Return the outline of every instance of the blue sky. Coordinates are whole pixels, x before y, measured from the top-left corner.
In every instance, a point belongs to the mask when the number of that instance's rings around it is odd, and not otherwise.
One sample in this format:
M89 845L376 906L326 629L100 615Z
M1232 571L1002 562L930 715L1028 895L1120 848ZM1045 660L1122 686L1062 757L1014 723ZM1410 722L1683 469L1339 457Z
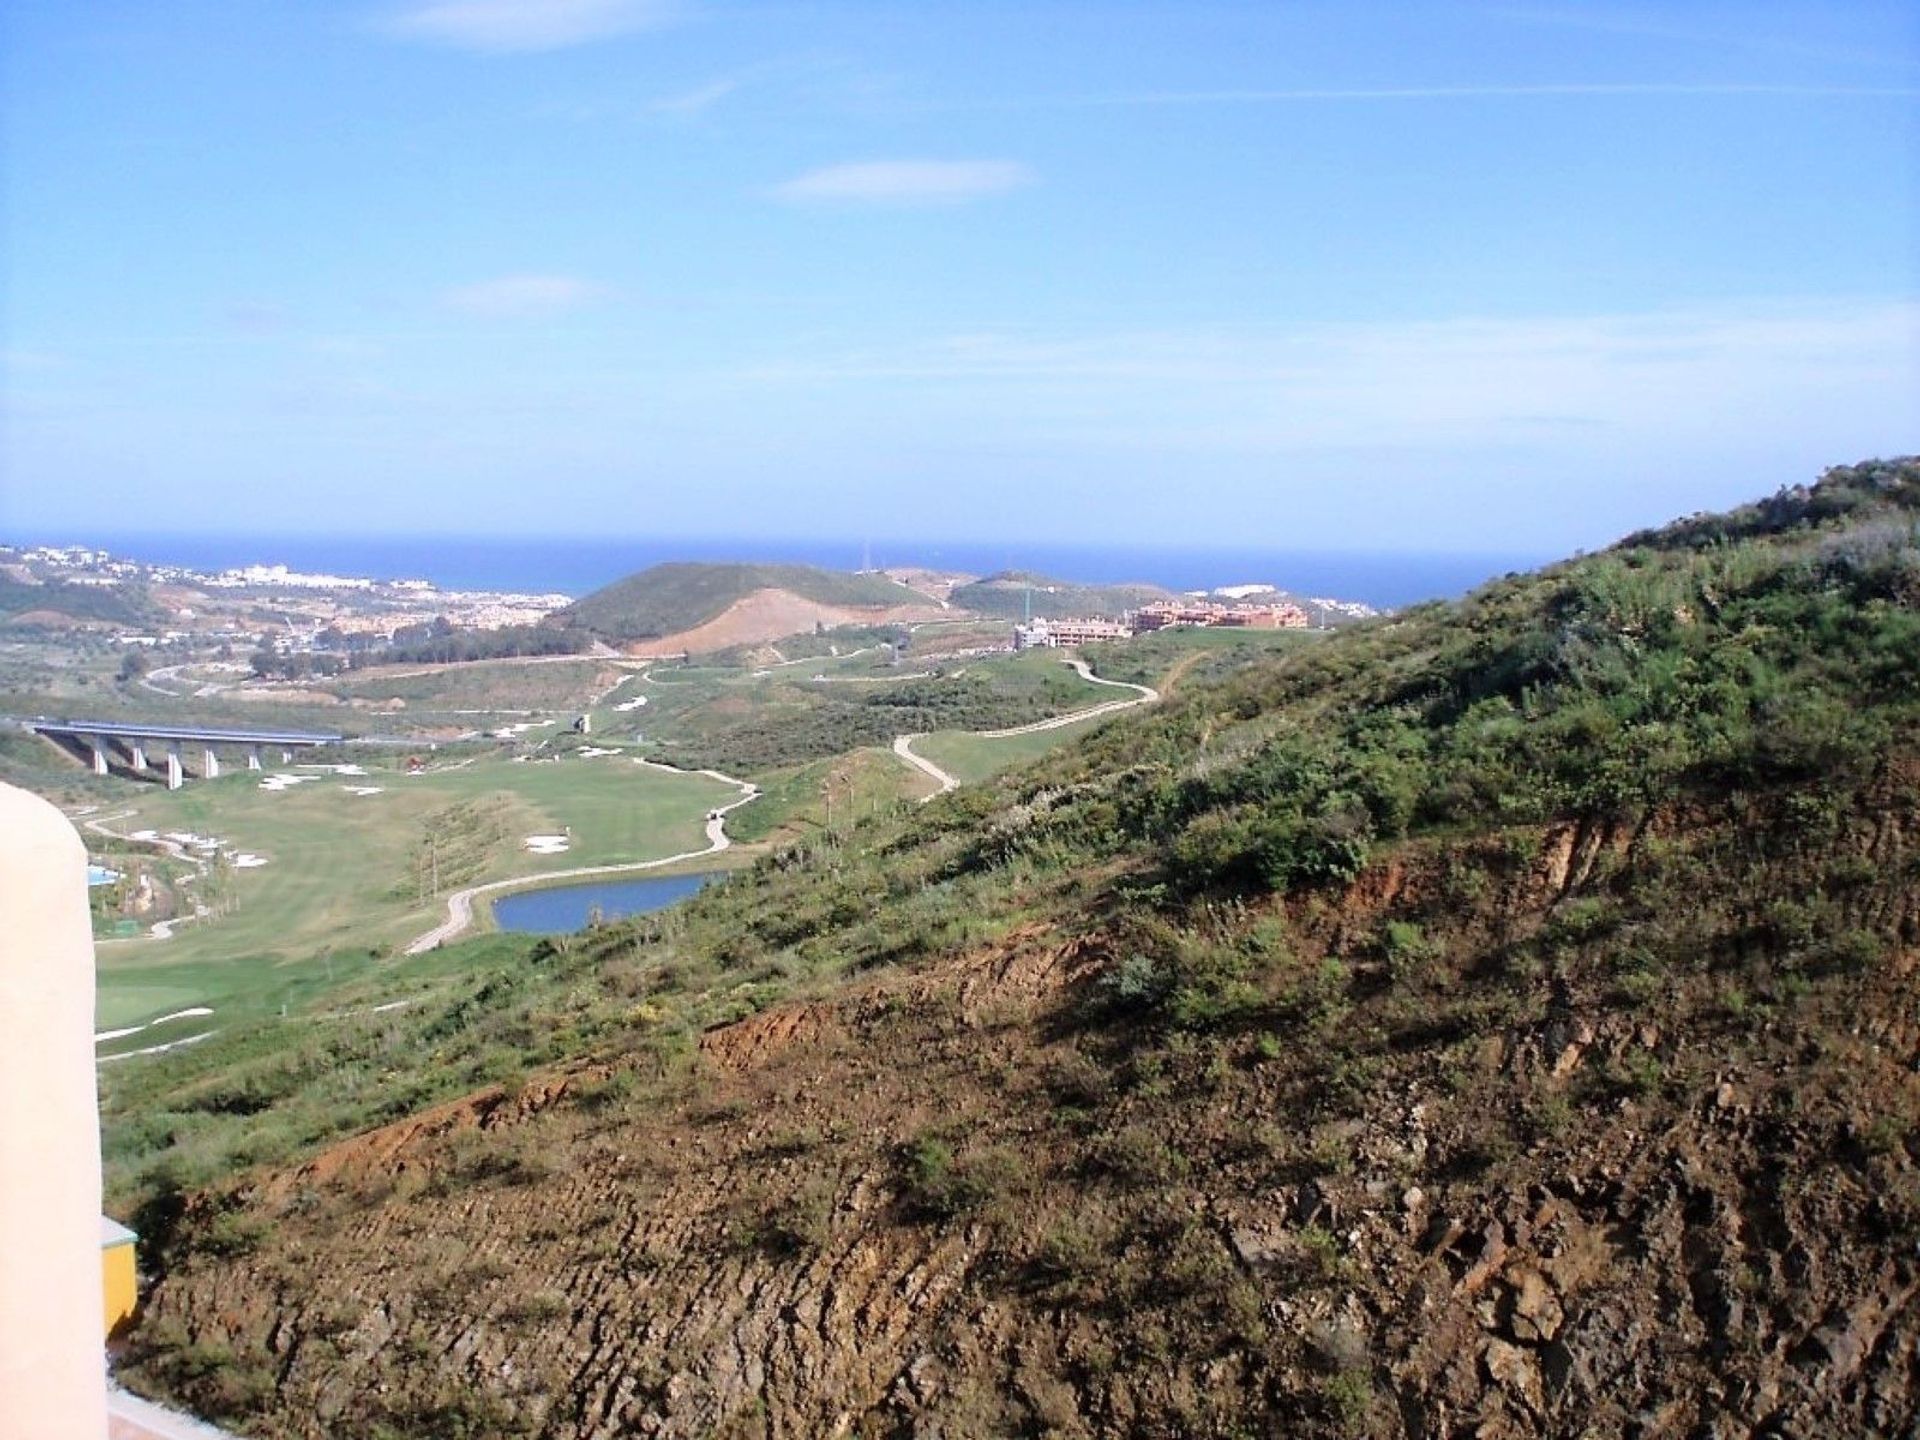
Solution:
M11 1L6 14L2 537L25 540L129 529L1037 540L1553 554L1813 477L1824 464L1920 448L1920 24L1912 4L1198 3L731 4L721 0Z

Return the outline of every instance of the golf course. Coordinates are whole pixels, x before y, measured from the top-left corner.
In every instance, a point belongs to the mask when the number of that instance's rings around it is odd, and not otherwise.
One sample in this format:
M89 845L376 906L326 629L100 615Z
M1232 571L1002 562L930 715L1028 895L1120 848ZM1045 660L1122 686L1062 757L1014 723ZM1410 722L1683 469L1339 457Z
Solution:
M738 785L639 763L626 751L590 747L539 758L488 756L409 774L403 765L308 766L195 783L175 792L139 786L125 807L83 818L90 845L119 855L169 844L189 856L199 872L182 875L177 890L207 912L134 937L100 943L98 1022L103 1030L131 1027L156 1016L264 994L285 1004L284 988L310 976L322 988L354 954L382 954L435 924L447 894L463 886L581 868L643 862L705 848L708 813L741 798Z

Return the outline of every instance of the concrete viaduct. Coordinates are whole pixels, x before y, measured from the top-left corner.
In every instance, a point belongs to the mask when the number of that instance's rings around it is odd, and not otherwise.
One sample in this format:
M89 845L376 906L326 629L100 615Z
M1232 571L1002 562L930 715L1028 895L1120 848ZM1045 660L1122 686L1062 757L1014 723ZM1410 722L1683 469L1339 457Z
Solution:
M341 744L344 737L338 734L272 729L228 729L203 726L37 719L25 722L27 729L64 745L81 747L90 752L94 772L101 775L109 774L111 746L117 742L126 750L131 770L137 775L148 773L148 750L163 750L167 788L178 789L184 782L183 745L201 749L201 778L216 778L220 768L214 745L245 747L248 770L262 769L262 748L278 748L288 760L294 750Z

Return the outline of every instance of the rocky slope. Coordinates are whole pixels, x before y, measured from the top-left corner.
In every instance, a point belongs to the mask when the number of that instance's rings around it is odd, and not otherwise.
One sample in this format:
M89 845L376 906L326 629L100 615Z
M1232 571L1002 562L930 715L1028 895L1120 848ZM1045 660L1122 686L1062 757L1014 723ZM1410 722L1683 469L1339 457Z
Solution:
M675 921L598 932L566 963L576 1004L600 987L624 1019L575 1063L413 1118L192 1201L131 1344L129 1377L262 1435L1814 1435L1912 1432L1920 1347L1920 1136L1920 744L1919 465L1839 471L1819 488L1636 538L1621 550L1356 633L1121 722L1039 768L753 870Z

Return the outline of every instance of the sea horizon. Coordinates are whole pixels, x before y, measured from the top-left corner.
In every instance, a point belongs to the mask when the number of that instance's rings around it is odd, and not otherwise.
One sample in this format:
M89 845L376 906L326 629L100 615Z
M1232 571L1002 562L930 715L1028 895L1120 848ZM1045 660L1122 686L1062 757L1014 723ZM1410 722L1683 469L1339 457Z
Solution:
M796 563L838 570L914 567L983 575L1014 569L1085 584L1150 583L1181 592L1244 584L1269 584L1296 595L1361 602L1383 609L1460 596L1488 580L1550 562L1555 557L1493 553L1354 551L1271 548L968 542L856 542L757 538L387 537L270 534L91 533L6 539L11 545L85 546L134 561L214 572L253 565L283 565L294 571L379 580L421 579L447 590L583 595L650 566L677 561Z

